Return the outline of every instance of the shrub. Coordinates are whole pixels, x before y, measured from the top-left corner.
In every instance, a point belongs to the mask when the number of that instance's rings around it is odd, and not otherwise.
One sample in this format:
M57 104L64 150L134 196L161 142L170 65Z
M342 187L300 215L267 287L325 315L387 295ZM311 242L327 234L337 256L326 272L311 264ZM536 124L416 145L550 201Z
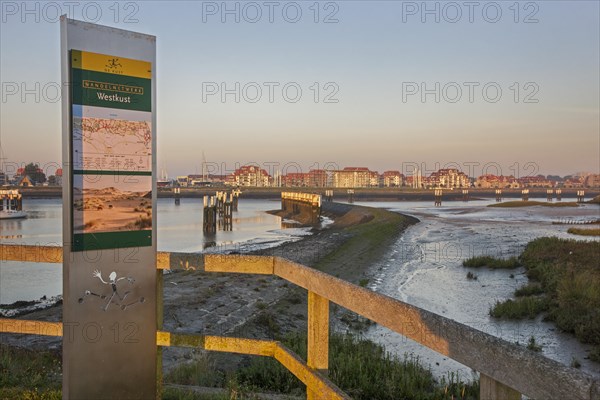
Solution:
M536 352L540 352L542 348L536 341L534 336L531 336L527 345L527 347L528 349Z
M536 317L541 312L548 310L549 305L548 300L544 297L537 297L530 296L526 297L522 297L515 300L510 299L503 302L497 301L490 311L490 315L497 318L516 319L520 319L527 317L531 319Z
M543 288L537 283L528 283L515 291L515 296L520 297L529 296L533 296L543 294L544 292Z

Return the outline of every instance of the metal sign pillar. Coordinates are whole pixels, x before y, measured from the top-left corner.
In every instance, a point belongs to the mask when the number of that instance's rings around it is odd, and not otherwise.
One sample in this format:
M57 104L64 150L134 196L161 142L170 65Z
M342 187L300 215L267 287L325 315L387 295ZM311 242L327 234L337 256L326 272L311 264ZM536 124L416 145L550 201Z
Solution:
M62 106L63 148L63 252L63 399L156 399L156 178L156 37L68 19L64 15L61 19Z

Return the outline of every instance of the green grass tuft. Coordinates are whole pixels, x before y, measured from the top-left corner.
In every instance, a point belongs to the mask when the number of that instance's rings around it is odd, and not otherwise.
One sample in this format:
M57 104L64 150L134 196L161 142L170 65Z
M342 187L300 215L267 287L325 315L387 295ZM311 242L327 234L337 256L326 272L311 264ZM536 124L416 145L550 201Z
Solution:
M598 346L594 346L590 352L589 356L590 360L600 363L600 345L596 345Z
M529 283L519 288L515 291L515 296L518 297L535 296L540 295L544 293L544 291L542 287L539 283Z
M469 271L466 276L468 280L477 280L478 278L478 276L470 271Z
M207 394L197 393L193 391L180 388L175 388L167 387L163 389L161 398L164 400L230 400L236 398L228 394Z
M494 269L514 269L520 267L521 265L519 261L516 257L512 257L508 259L500 259L489 256L477 256L469 258L463 261L463 266L471 268L479 268L485 266Z
M547 299L544 297L535 297L529 296L527 297L521 297L515 300L510 299L502 302L501 301L497 301L490 311L490 315L496 318L517 319L521 319L526 317L532 319L536 317L541 312L548 310L549 306Z
M539 352L542 350L542 346L537 343L535 337L533 336L531 336L527 345L527 349L537 352Z
M600 236L600 228L587 229L583 228L575 228L573 227L568 229L567 233L583 236Z
M222 387L225 382L225 375L217 369L211 357L206 353L201 353L193 362L183 363L163 377L163 381L166 383L174 383L184 385L207 387Z
M12 347L0 343L0 399L61 400L61 358L59 354L46 351L36 351Z

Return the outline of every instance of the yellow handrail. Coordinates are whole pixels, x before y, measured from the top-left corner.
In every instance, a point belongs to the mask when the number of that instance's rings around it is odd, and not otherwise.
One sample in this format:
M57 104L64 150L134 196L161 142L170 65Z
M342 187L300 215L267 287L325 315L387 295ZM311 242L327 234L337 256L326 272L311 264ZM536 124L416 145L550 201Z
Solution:
M308 353L307 364L278 342L208 336L180 335L161 331L157 331L157 345L162 346L194 346L210 350L267 356L275 358L307 385L307 398L312 399L349 398L325 377L329 360L328 348L329 326L328 310L330 301L348 309L480 372L481 393L486 399L520 398L521 393L534 398L563 398L593 400L600 400L600 382L584 373L521 347L452 320L389 297L352 284L311 268L277 257L268 256L201 254L158 252L156 269L181 269L211 272L264 274L277 276L308 290ZM0 260L61 263L62 259L61 247L14 245L0 245ZM58 336L62 335L62 324L8 319L0 319L0 332L23 333Z

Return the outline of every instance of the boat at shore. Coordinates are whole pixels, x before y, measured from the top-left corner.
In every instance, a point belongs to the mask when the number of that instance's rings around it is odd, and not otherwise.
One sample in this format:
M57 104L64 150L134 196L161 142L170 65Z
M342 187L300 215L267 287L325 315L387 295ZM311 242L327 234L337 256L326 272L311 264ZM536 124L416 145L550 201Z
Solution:
M22 194L17 190L0 190L0 219L15 219L26 218L27 214L22 210Z

